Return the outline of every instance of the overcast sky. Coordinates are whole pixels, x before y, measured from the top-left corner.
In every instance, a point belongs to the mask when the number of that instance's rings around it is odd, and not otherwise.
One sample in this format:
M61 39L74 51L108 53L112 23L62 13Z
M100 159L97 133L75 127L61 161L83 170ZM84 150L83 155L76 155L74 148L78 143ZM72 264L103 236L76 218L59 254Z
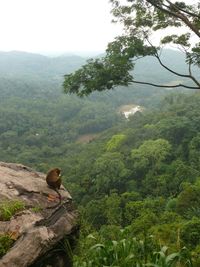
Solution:
M112 24L111 21L112 17L110 13L111 7L108 0L0 0L0 34L1 38L0 45L0 50L3 51L18 50L32 52L47 52L82 51L102 51L106 48L106 44L114 38L119 32L119 26Z
M111 5L108 0L0 0L0 51L20 50L21 51L47 53L55 52L60 55L64 52L86 52L91 51L100 52L104 51L108 42L113 40L115 36L120 35L120 25L111 24L112 16L110 13ZM191 0L184 0L188 3L191 3ZM192 0L193 3L198 0Z

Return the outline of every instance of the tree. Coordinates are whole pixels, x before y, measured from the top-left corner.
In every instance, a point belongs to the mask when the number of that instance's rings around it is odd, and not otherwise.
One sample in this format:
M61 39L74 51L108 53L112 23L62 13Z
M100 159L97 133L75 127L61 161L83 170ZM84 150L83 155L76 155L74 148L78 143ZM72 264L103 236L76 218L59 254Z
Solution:
M118 135L113 135L111 139L111 140L108 141L106 145L106 150L109 152L115 151L116 150L122 145L126 138L127 137L123 134L116 134Z
M112 11L115 21L123 24L124 33L120 36L116 37L113 42L109 43L104 57L90 60L78 70L72 74L65 75L65 79L63 84L65 93L75 93L79 96L87 95L94 91L100 91L113 88L119 85L127 86L132 83L136 83L167 88L178 87L182 87L190 89L200 89L200 82L197 77L193 74L193 66L200 67L200 44L199 40L200 36L200 1L195 1L190 5L186 4L186 1L162 0L110 0L113 6ZM154 56L162 68L184 80L173 85L157 84L146 81L139 81L134 78L130 72L134 67L138 60L146 56ZM188 66L188 73L182 73L167 66L162 60L161 53L163 46L170 43L174 45L184 53L186 63ZM152 40L157 31L161 31L160 45L156 45ZM172 34L166 35L166 29L171 29ZM176 34L173 34L174 27L181 30L176 30ZM191 36L196 37L196 41L191 40Z
M182 229L181 230L181 238L186 245L193 248L199 245L200 233L200 219L195 217L193 217L191 221L187 222L184 224Z
M96 159L96 160L93 167L93 178L96 190L99 194L105 193L109 194L111 190L115 189L119 192L123 192L125 190L124 187L125 184L129 175L129 171L126 167L123 161L123 159L120 153L115 152L111 153L112 152L107 152L100 157Z
M188 184L186 184L184 189L179 195L177 199L176 209L179 214L187 218L188 216L189 218L191 217L199 214L200 198L200 190L199 186Z
M158 139L156 140L146 140L139 148L131 150L131 157L133 161L133 169L134 169L140 174L146 174L146 172L150 169L154 169L154 170L158 169L160 164L170 155L171 147L170 143L167 140L163 139Z

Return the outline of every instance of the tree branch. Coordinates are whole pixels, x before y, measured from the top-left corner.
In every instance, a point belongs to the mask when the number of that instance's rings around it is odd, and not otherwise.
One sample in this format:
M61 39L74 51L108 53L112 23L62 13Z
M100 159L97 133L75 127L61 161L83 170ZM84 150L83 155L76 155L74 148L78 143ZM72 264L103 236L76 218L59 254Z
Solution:
M183 84L171 85L161 85L152 83L139 81L133 80L130 82L134 83L148 85L156 87L165 88L172 88L183 87L189 89L195 89L200 90L200 87L188 86Z
M194 84L195 82L196 84L200 89L200 83L196 80L194 76L192 76L192 72L190 71L189 70L189 75L186 75L178 73L172 70L163 64L159 56L157 55L154 56L158 59L158 60L161 66L163 67L170 72L178 76L188 78L192 80L193 80ZM191 71L191 68L190 69Z
M174 12L170 10L164 8L160 5L155 3L155 0L146 0L147 2L151 4L151 5L164 12L164 13L168 13L167 14L172 16L177 17L177 13ZM165 5L166 8L170 8L169 7Z
M179 7L175 4L168 0L166 0L169 4L173 6L177 11L181 11L193 17L198 18L200 19L200 16L189 11L183 9Z
M183 22L184 22L186 26L187 26L199 37L200 37L200 33L196 27L194 26L193 25L185 15L178 10L177 12L174 12L171 10L163 8L161 5L157 4L156 4L154 0L145 0L153 6L165 13L176 18L178 18ZM165 5L166 7L167 8L171 8L169 7ZM172 4L170 1L169 2Z
M178 76L191 79L200 89L200 84L196 79L193 75L192 77L191 66L190 67L191 63L189 66L189 75L179 73L175 71L174 71L165 65L163 63L160 58L160 56L159 56L157 51L156 50L154 55L158 60L161 66L163 67L170 72ZM147 37L146 38L147 42L149 43L152 48L153 46L152 44Z
M158 60L161 66L163 67L170 72L178 76L186 78L191 78L190 75L178 73L179 72L174 71L162 63L162 62L158 54L155 54L155 56Z
M190 75L192 75L191 65L190 61L188 64L189 70Z

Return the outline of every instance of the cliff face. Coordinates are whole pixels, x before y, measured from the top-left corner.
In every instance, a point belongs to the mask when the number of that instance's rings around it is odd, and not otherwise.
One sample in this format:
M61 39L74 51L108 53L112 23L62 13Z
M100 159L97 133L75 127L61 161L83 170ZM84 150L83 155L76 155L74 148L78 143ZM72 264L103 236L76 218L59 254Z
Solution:
M47 266L58 267L71 266L71 247L78 232L78 214L73 205L71 196L62 186L60 190L62 198L61 204L55 208L46 208L55 205L56 199L53 203L49 195L57 195L54 191L47 186L45 179L45 174L37 172L25 166L18 164L0 162L0 237L6 236L10 239L12 244L6 254L0 260L0 267L6 267ZM20 208L13 211L15 206ZM62 244L62 249L57 248ZM12 212L8 209L12 206ZM0 247L5 244L0 243Z

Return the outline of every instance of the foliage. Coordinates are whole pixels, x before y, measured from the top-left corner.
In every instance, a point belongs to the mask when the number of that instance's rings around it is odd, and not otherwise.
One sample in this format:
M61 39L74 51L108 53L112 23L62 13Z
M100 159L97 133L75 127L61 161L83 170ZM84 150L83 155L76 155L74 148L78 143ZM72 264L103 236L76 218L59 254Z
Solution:
M140 174L146 172L148 171L146 170L157 168L156 164L157 165L161 164L161 162L165 160L170 153L171 147L170 143L166 140L162 139L159 139L155 140L150 140L144 141L144 142L138 149L134 149L131 151L131 155L133 162L133 166Z
M195 248L198 244L199 246L200 230L200 219L198 218L193 217L191 221L185 223L182 228L181 233L181 237L185 244L189 247Z
M200 203L200 188L197 186L188 184L187 186L186 184L184 190L180 193L177 199L177 212L182 215L187 217L191 212L193 208L193 212L194 210L194 209L199 207Z
M126 136L122 134L117 134L119 135L113 135L111 139L112 140L109 140L106 146L106 150L109 152L111 152L117 150L119 148L120 148L121 145L126 138Z
M18 200L13 200L11 201L5 201L0 203L0 220L1 220L5 221L10 220L11 217L18 212L24 209L25 207L23 202Z
M191 153L198 153L198 146L191 145L191 141L199 134L199 107L200 101L199 94L192 96L172 97L169 104L169 99L165 99L159 112L155 111L150 114L144 112L142 116L129 121L123 129L119 128L118 134L127 136L122 143L111 152L106 151L106 146L117 132L108 131L102 140L92 144L92 151L86 146L78 158L89 158L91 162L86 169L82 168L87 161L79 164L76 169L76 181L78 181L78 176L82 177L87 176L90 185L82 197L77 199L82 205L81 212L86 224L91 225L90 232L98 230L100 235L98 239L99 244L103 244L102 237L109 233L110 239L118 240L116 232L119 226L129 228L129 237L134 237L142 239L151 234L163 246L168 246L170 254L184 246L189 248L194 258L194 266L198 266L197 254L199 242L198 234L199 212L199 172L193 158L191 161ZM81 242L82 254L85 242L82 237ZM88 266L92 256L88 254L87 261ZM173 121L179 122L176 129ZM85 193L88 197L86 202L84 197ZM184 126L185 121L189 126ZM96 150L96 156L92 153ZM124 176L118 175L124 172Z
M200 26L199 5L194 3L190 5L183 1L175 1L163 0L159 1L149 0L111 0L112 6L112 12L115 22L120 22L123 26L123 32L121 36L116 37L114 41L109 43L104 57L90 60L79 69L72 74L65 75L65 80L63 84L66 93L75 93L79 96L87 95L94 91L109 90L116 86L122 85L126 86L133 83L148 85L159 87L170 88L183 87L191 89L200 89L200 84L198 75L193 75L193 67L199 68L200 64L199 56L200 48ZM130 71L137 65L137 61L146 56L150 56L154 57L161 67L170 73L184 80L178 81L174 84L160 83L151 82L151 78L148 81L135 79L135 75L132 76ZM165 44L173 44L184 53L185 63L188 67L187 72L180 72L164 62L161 56L162 49ZM160 34L160 44L152 43L155 38L155 33ZM180 28L179 33L173 29ZM173 33L167 35L168 29ZM191 39L195 35L197 40Z
M0 234L0 258L4 255L5 255L12 245L14 241L8 234Z
M54 83L52 77L40 84L40 78L34 80L30 73L26 73L27 77L0 78L0 115L0 156L2 161L17 162L28 165L45 173L49 168L57 166L62 169L63 177L63 183L70 192L79 209L81 216L81 234L79 246L76 252L76 262L85 262L87 267L94 254L96 261L100 248L90 251L90 247L100 244L110 248L102 250L109 258L113 258L114 248L111 240L117 241L117 255L121 256L123 240L127 246L131 240L143 240L152 235L155 243L148 243L150 264L155 264L161 261L160 252L161 248L167 246L169 251L164 251L164 258L180 250L185 246L190 250L195 267L199 267L199 220L200 216L199 203L200 173L199 165L200 97L198 93L179 93L162 90L135 87L122 88L112 91L93 94L86 99L80 99L73 95L62 95L58 88L58 82ZM165 78L169 83L174 79L160 72L150 57L147 57L137 70L138 60L135 69L138 75L149 78L154 82L165 83ZM144 110L125 120L118 112L121 106L132 103L144 106ZM163 51L167 55L164 60L183 71L188 70L183 68L183 58L174 51ZM98 133L97 138L86 143L81 143L79 136ZM123 236L120 230L122 227L127 234ZM91 233L95 239L85 237ZM38 211L39 207L35 207L34 212ZM6 215L12 216L9 211ZM154 78L158 74L159 78Z
M34 207L31 209L31 210L36 213L41 212L43 208L39 205Z
M129 171L126 168L124 163L120 154L116 152L110 153L112 152L107 152L100 157L96 159L93 170L93 176L96 181L96 191L99 193L109 193L109 191L116 188L119 192L123 190L124 179L128 176Z
M152 250L152 243L151 239L147 238L143 241L144 240L138 240L135 238L126 238L128 239L114 240L106 240L102 243L97 243L91 246L87 253L89 255L84 255L84 258L75 257L74 266L87 267L115 266L126 267L131 267L135 266L140 267L150 266L155 267L170 267L181 266L178 264L182 263L184 267L185 266L192 267L192 263L188 251L183 247L179 252L168 254L168 247L162 247L160 251L156 252ZM89 237L95 239L91 234Z

